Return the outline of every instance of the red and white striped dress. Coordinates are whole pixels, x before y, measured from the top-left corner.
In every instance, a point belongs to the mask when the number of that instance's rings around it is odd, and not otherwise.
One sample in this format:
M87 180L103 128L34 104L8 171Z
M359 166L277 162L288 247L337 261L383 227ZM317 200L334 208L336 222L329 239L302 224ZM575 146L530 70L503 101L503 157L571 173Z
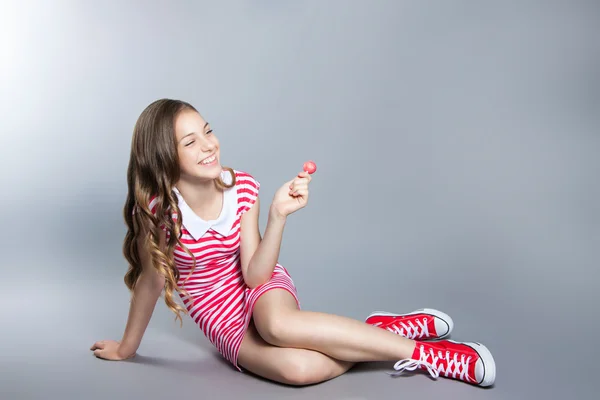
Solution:
M193 261L180 246L176 245L174 256L176 265L180 272L179 286L185 288L193 299L180 296L191 317L218 351L241 372L237 362L240 345L250 322L254 306L259 296L271 289L282 288L289 291L300 305L295 286L287 270L277 262L271 280L253 289L246 286L242 276L240 252L240 227L242 215L251 208L257 199L260 183L248 173L235 170L236 185L224 192L223 208L217 220L205 221L195 214L185 202L179 191L175 188L182 217L182 236L181 241L196 257L196 268L184 285L193 265ZM231 183L231 174L224 170L221 176L226 183ZM153 197L149 208L155 213L156 201ZM177 216L174 211L171 216L176 220Z

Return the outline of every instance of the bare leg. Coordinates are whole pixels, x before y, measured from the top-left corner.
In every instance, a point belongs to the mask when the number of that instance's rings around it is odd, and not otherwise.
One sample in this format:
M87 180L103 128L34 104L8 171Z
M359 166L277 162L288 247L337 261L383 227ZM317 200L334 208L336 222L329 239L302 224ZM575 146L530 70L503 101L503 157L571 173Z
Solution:
M303 349L277 347L265 342L256 330L255 326L251 323L242 342L238 358L238 362L241 367L255 374L277 382L293 385L305 385L319 383L336 377L344 373L354 365L354 363L334 359L324 354L315 351Z
M273 345L281 347L309 349L321 352L333 358L352 362L375 361L396 361L411 357L415 348L415 341L356 320L340 316L316 312L298 310L296 303L292 295L284 289L272 289L262 295L256 302L253 315L257 330L265 341Z

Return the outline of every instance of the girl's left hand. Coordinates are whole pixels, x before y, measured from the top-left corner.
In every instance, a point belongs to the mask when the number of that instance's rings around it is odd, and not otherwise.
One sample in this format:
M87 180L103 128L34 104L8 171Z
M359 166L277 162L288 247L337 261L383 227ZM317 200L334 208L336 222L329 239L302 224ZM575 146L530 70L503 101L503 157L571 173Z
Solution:
M279 216L286 217L296 211L306 206L308 201L309 193L308 185L312 178L308 172L303 171L295 178L287 182L275 193L271 207Z

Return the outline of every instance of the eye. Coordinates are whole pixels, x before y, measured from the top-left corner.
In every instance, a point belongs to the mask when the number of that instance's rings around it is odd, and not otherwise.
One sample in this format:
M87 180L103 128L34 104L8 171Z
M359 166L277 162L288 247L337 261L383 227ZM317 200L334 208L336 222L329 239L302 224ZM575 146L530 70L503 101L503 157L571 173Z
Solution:
M206 132L206 135L208 135L212 133L213 131L214 130L210 129Z
M185 143L185 147L187 147L194 143L195 142L193 139L192 141L186 144Z

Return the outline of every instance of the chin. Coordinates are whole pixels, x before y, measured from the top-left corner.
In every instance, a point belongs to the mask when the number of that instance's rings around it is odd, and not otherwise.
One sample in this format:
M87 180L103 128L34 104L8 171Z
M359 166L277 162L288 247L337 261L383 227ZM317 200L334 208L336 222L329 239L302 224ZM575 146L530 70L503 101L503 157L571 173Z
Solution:
M219 177L220 177L222 170L222 166L219 164L216 165L209 168L203 167L201 167L205 169L202 173L197 175L198 178L205 179L215 179Z
M213 178L217 178L220 177L223 170L221 165L218 165L214 167L214 171L215 170L213 174Z

